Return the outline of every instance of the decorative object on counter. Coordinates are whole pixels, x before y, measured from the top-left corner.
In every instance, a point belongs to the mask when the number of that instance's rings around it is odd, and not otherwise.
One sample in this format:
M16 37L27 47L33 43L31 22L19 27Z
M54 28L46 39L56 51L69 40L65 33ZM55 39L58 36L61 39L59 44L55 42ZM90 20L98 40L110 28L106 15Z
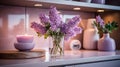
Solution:
M91 2L93 3L104 4L105 4L105 0L92 0Z
M80 50L81 46L81 42L78 40L72 40L70 44L70 49L73 50Z
M112 51L116 49L114 48L116 48L114 39L110 38L109 33L105 33L107 34L103 34L103 36L98 42L98 50L108 51Z
M17 42L18 43L14 43L15 48L19 50L20 51L29 51L33 49L35 44L33 42L32 44L34 37L33 39L33 35L29 35L25 34L26 35L18 35L16 36Z
M92 0L81 0L79 1L84 2L91 3Z
M33 35L29 35L25 34L26 35L18 35L16 36L17 40L17 42L22 43L32 43L33 41Z
M93 21L95 21L95 19L88 19L87 28L84 32L83 39L83 48L86 49L97 49L97 43L99 39L99 34L96 32L98 32L97 28L93 25Z
M98 33L102 33L103 35L103 37L99 39L98 44L98 50L109 51L114 51L116 47L114 39L110 38L109 33L112 33L112 31L117 29L118 27L118 25L115 21L106 23L106 25L103 20L104 19L100 19L102 18L98 15L97 17L96 15L96 22L94 22L94 24L98 29Z
M67 40L71 37L75 36L77 34L82 32L82 29L81 28L77 26L80 21L80 17L78 16L76 16L71 19L67 22L66 23L62 21L62 17L61 19L60 15L57 10L55 6L54 8L53 5L50 9L49 14L49 18L44 14L40 14L40 17L39 17L41 21L41 23L32 22L31 27L32 28L37 32L38 36L44 35L45 40L47 37L50 37L50 40L52 40L52 47L50 47L49 51L50 51L51 56L59 56L64 55L64 49L63 47L64 45L63 41L64 39ZM62 40L62 44L61 42ZM51 43L49 44L51 45Z
M45 50L35 50L33 51L28 52L24 52L12 51L0 51L0 59L26 59L35 58L39 58L45 56Z

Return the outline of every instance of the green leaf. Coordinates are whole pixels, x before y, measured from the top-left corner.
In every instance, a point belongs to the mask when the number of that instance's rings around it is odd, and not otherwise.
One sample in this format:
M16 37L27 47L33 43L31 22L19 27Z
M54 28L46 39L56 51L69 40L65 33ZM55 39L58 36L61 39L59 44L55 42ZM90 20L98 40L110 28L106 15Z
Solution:
M107 24L105 24L106 31L107 29L109 33L112 33L112 31L117 29L118 28L118 24L117 23L113 21L113 22L110 23L109 21Z
M46 33L45 35L44 33L44 37L46 40L49 35Z
M38 37L41 37L43 35L38 32L36 32Z
M46 30L49 30L50 26L50 23L49 23L45 25Z

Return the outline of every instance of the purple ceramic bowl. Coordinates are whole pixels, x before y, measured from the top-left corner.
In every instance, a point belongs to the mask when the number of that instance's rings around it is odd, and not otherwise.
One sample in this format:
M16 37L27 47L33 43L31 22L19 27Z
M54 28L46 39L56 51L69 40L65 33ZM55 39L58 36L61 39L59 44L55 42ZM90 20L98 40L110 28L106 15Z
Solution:
M33 49L35 44L33 43L14 43L14 46L17 50L22 51L29 51Z
M17 38L17 42L20 43L32 43L34 38L33 39L33 35L17 35L16 38Z

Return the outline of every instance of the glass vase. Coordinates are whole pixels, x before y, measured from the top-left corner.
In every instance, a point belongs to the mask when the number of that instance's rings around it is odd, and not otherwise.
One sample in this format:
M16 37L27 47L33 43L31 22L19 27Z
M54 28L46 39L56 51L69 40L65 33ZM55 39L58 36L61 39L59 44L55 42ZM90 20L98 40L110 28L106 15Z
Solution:
M51 56L60 56L64 55L64 37L61 37L58 36L54 37L50 37L49 41L50 41L49 45L50 44L49 48L49 52Z

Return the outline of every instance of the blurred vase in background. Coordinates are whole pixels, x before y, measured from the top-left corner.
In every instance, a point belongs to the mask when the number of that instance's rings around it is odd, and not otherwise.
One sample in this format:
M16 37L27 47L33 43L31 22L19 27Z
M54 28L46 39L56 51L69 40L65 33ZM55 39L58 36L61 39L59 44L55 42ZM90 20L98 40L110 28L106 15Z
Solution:
M95 19L88 19L87 28L84 32L83 41L83 48L86 49L97 49L97 43L99 39L99 36L97 28L93 25L93 21L95 21Z

